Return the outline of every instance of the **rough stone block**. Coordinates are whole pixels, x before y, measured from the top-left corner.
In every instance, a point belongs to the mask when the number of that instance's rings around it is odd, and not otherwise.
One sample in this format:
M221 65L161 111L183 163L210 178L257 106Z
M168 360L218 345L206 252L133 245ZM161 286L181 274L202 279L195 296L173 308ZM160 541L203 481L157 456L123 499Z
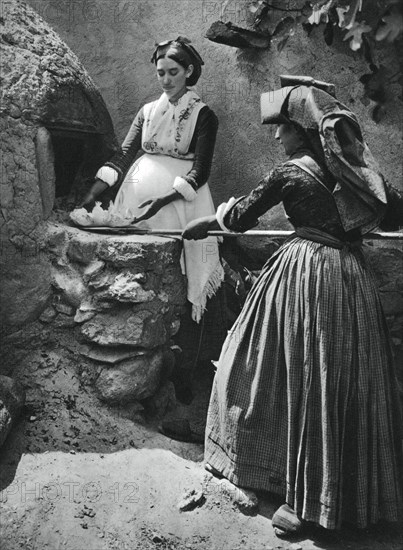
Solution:
M84 281L88 283L90 281L101 273L105 265L105 262L98 260L95 261L91 263L85 268L83 276Z
M152 301L156 295L153 290L144 290L142 286L137 282L136 275L129 273L120 273L115 279L112 285L109 287L108 292L111 298L121 302L127 302L140 303Z
M108 310L112 309L115 305L111 302L104 302L100 300L94 295L89 295L81 302L80 307L76 310L75 321L78 323L82 323L91 319L98 313Z
M100 363L105 363L115 365L125 360L136 357L145 355L147 353L145 350L137 349L129 349L123 346L114 348L97 346L90 347L86 346L79 351L82 355Z
M66 302L75 308L78 308L86 296L88 292L84 284L80 273L68 265L66 266L58 266L52 265L52 283L55 288L62 293L62 295Z
M99 241L95 237L91 235L84 234L72 239L68 245L67 254L69 258L73 261L83 264L89 264L97 259L97 252Z
M82 326L82 333L87 340L106 346L128 345L149 348L153 348L165 344L167 340L167 335L165 326L162 318L156 315L151 311L145 309L134 312L132 309L115 309L114 311L98 314Z
M56 319L53 323L53 326L60 329L68 328L72 328L75 327L76 323L74 319L70 316L65 315L63 314L59 314Z
M94 277L88 282L88 286L94 289L99 290L107 288L112 284L114 279L114 275L110 273L105 273L101 271L98 274L94 275Z
M90 320L91 319L95 316L96 312L94 311L87 311L77 310L75 315L74 318L75 323L80 324Z
M179 262L181 250L181 243L177 241L165 238L153 236L136 235L135 240L129 235L100 240L99 257L100 258L117 267L128 267L134 272L145 272L154 271L157 273L163 273L168 265L175 265L179 266Z
M63 257L65 249L67 244L68 238L66 227L62 225L58 224L49 224L46 229L46 250L54 254L59 257Z
M102 370L96 382L96 388L101 399L110 402L127 402L137 400L142 400L154 394L158 387L163 366L163 352L160 350L144 355L139 356L122 362L116 367L107 367Z
M67 305L63 303L56 303L54 307L55 307L56 311L63 314L68 316L72 316L74 313L75 312L73 307L69 305Z

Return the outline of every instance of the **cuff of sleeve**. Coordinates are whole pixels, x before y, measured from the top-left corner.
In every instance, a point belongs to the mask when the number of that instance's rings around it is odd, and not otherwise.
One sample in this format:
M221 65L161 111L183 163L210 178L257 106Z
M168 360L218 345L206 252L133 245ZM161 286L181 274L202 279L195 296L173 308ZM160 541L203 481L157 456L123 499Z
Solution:
M96 174L96 178L99 178L111 187L112 186L117 182L119 176L116 170L111 167L107 166L102 166L98 171Z
M174 181L173 188L175 190L182 195L183 198L187 201L193 201L197 195L197 193L194 189L184 178L180 177L176 177Z
M233 232L225 226L224 222L224 218L227 213L228 213L237 201L234 197L231 197L227 203L223 203L218 206L216 214L216 218L218 223L223 231L229 232Z

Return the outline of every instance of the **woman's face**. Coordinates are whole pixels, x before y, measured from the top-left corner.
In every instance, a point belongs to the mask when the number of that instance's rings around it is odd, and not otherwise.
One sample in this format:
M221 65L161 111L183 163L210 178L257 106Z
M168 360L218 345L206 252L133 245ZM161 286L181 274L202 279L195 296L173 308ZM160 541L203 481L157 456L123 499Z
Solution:
M191 65L186 69L172 59L166 57L158 60L157 65L157 76L163 90L172 102L179 98L186 90L186 79L192 74L193 66Z
M283 146L286 154L289 155L293 154L303 143L302 139L294 125L290 124L283 123L278 125L277 130L275 135L275 139L278 139Z

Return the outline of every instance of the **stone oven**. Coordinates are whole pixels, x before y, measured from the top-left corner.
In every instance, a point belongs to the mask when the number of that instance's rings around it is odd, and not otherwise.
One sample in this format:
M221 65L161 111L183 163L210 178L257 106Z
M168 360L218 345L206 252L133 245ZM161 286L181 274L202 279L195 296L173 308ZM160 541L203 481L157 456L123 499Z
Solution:
M46 220L50 219L53 211L66 201L74 202L97 167L114 152L117 146L110 117L100 94L78 59L47 24L31 8L20 2L6 0L3 4L2 18L3 30L1 36L2 74L1 141L2 168L1 177L1 276L1 309L3 328L11 329L37 318L50 296L50 263L43 253Z
M99 92L78 59L52 29L27 5L17 0L4 0L1 45L3 64L3 99L0 123L3 137L1 143L3 165L1 175L1 306L4 361L3 370L7 374L11 371L16 350L49 345L70 350L81 369L97 387L100 397L111 402L131 402L148 398L159 389L165 367L172 365L171 337L179 329L179 319L186 297L185 286L180 267L181 240L87 233L71 225L68 215L88 188L97 170L116 150L117 144L110 116Z

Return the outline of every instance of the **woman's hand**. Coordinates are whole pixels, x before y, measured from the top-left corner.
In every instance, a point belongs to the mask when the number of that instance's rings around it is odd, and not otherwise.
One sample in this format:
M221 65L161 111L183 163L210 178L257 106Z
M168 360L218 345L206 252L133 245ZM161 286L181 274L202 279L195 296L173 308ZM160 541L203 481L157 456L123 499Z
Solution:
M143 208L149 206L142 215L134 219L132 223L136 223L150 218L156 214L160 209L166 205L166 201L162 197L151 199L145 201L138 206L138 208Z
M207 216L208 217L199 218L188 223L182 234L182 238L190 240L198 240L208 238L208 230L220 229L219 225L216 219L215 215Z
M92 186L88 192L77 206L77 208L87 207L88 206L95 201L98 196L109 187L107 183L97 178L95 182Z
M147 210L140 216L134 219L132 223L136 223L150 218L156 214L160 209L174 201L183 198L176 190L173 190L168 193L159 197L149 199L141 203L137 208L143 208L148 206Z

